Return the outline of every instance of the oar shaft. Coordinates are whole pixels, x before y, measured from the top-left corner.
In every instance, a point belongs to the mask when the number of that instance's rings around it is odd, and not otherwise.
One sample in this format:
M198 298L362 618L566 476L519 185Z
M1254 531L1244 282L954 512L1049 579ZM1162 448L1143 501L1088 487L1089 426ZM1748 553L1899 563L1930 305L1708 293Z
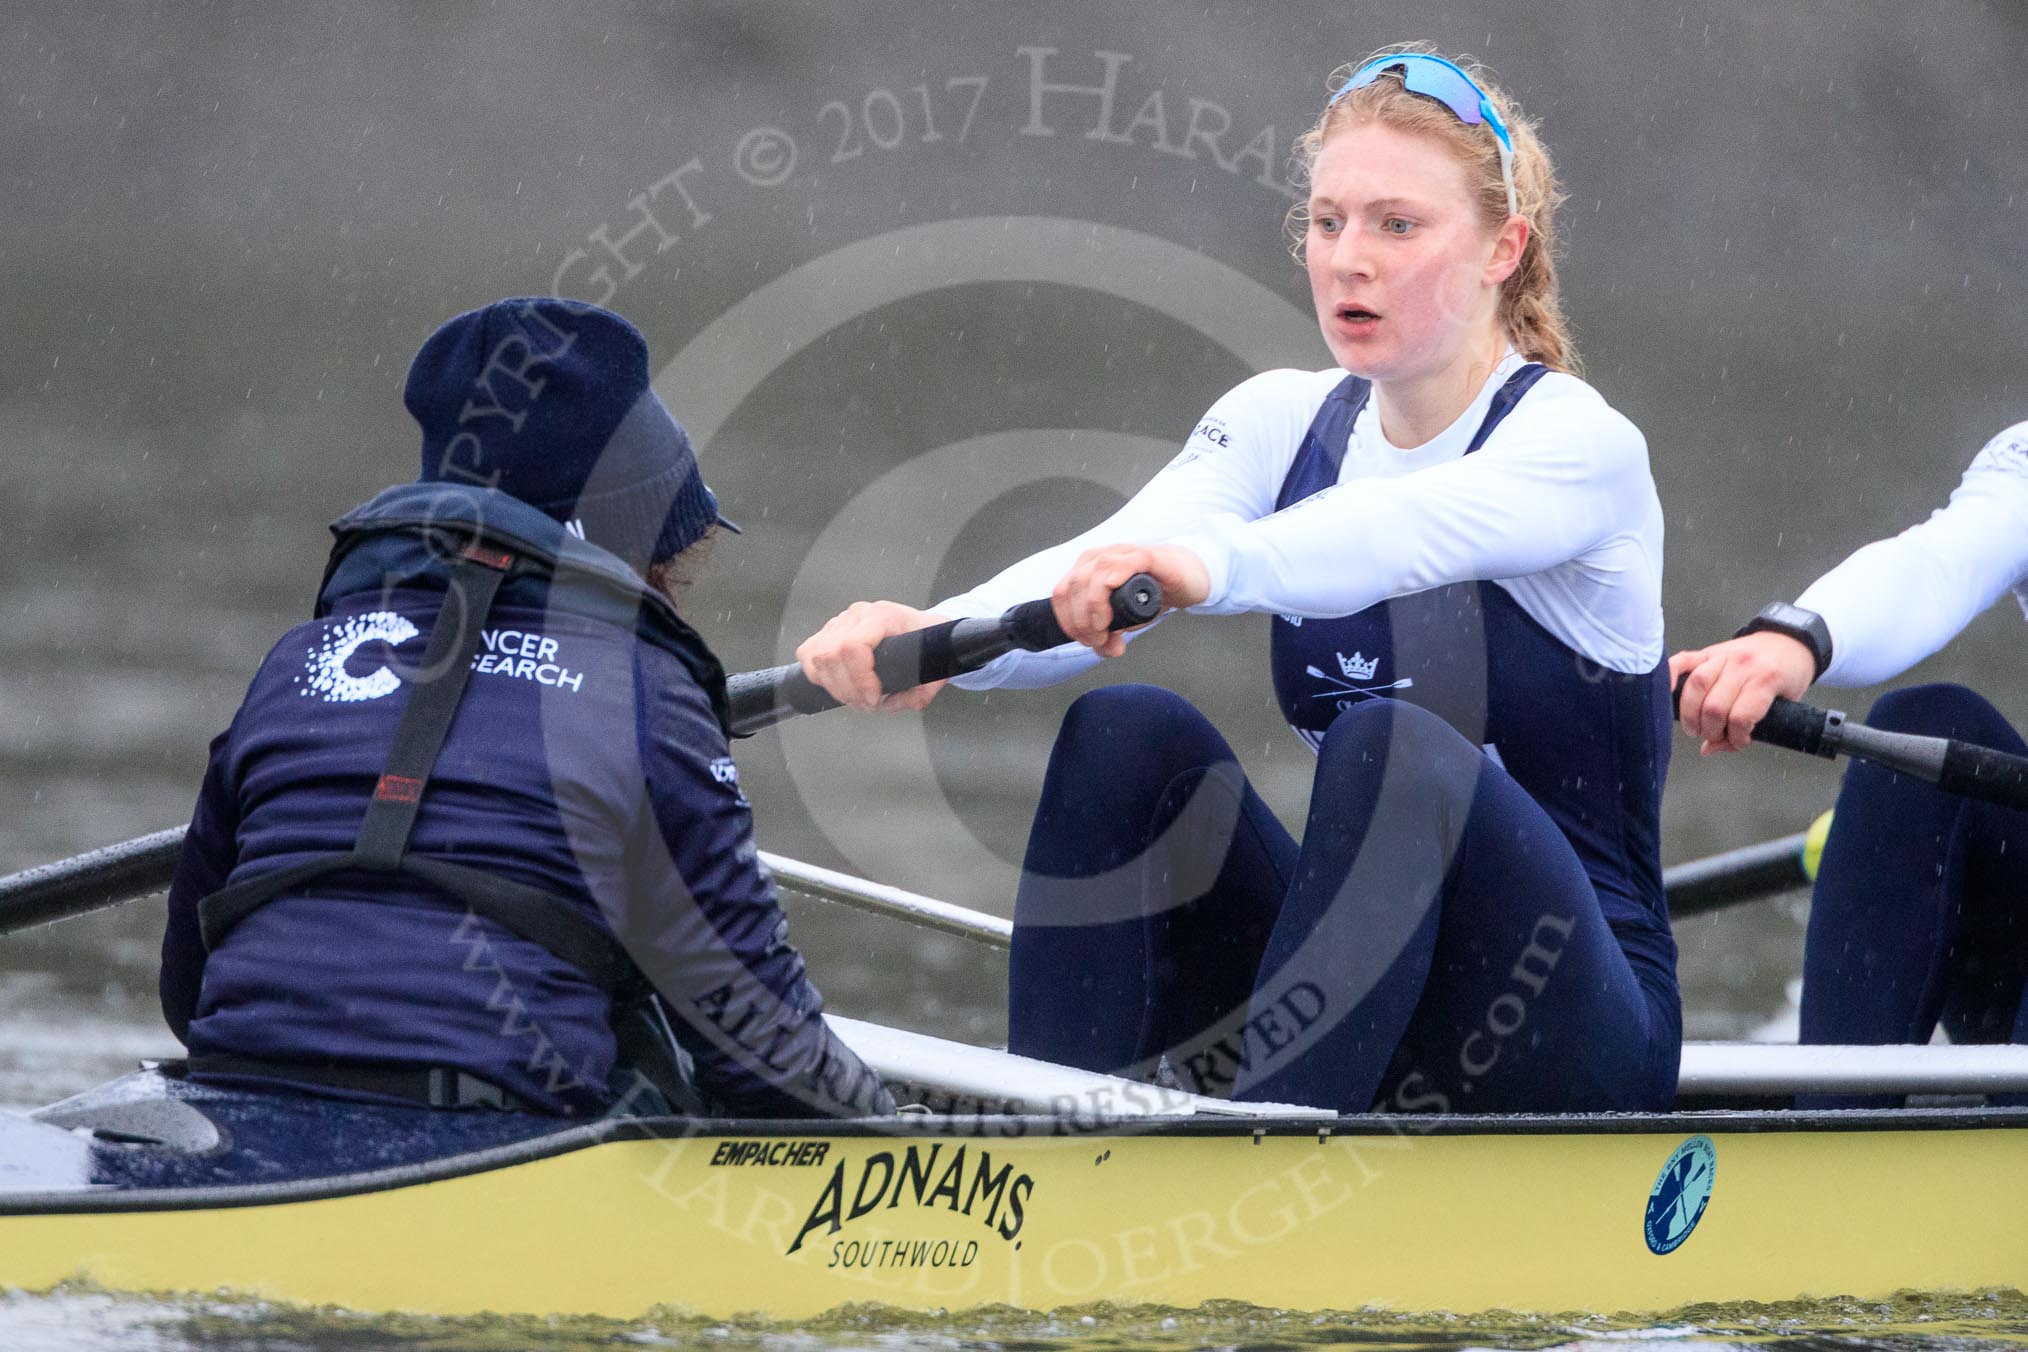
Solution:
M168 887L180 852L186 828L176 827L0 878L0 935L114 906Z
M172 828L61 861L24 870L0 879L0 935L114 906L166 889L172 877L187 828ZM1011 923L1003 918L763 851L759 856L780 883L795 891L867 912L1006 949L1011 941Z
M57 862L28 869L0 879L0 935L107 908L165 889L171 880L186 829L173 828ZM1671 917L1679 919L1728 907L1808 885L1803 863L1806 836L1800 833L1672 867L1663 874ZM857 909L971 939L1002 950L1010 945L1011 925L1004 919L763 851L762 859L785 886Z
M1958 794L2015 808L2028 809L2028 758L1957 740L1875 729L1847 719L1841 711L1823 709L1778 697L1753 732L1753 740L1827 758L1841 754L1874 763Z
M1012 924L1006 919L763 851L759 856L779 882L796 891L862 911L979 942L1003 950L1011 946Z
M1805 868L1806 833L1798 833L1681 864L1665 871L1663 878L1669 915L1678 920L1809 886L1810 878Z
M883 692L891 694L971 672L1012 651L1042 652L1071 642L1056 620L1051 601L1039 599L1017 605L1000 616L949 621L884 639L874 649L874 668ZM790 717L838 708L839 702L808 677L798 663L732 676L727 685L734 736L748 736ZM1136 574L1112 592L1112 629L1125 629L1148 623L1161 612L1162 587L1148 574Z

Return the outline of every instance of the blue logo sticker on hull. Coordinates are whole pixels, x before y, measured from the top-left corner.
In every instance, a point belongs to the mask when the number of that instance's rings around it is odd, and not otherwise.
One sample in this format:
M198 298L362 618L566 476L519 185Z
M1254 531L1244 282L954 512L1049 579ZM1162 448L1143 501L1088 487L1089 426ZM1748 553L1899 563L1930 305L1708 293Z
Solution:
M1657 1255L1669 1254L1684 1243L1697 1226L1709 1202L1715 1180L1715 1146L1709 1138L1698 1134L1683 1141L1667 1160L1655 1182L1646 1207L1644 1233L1648 1248Z

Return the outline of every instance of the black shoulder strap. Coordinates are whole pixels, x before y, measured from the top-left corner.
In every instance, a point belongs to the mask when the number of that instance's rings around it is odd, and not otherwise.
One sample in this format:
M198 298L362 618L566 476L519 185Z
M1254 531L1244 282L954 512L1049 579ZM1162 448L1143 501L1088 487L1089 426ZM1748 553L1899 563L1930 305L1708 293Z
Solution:
M481 641L481 630L501 584L516 562L512 554L473 543L462 549L419 667L408 677L409 696L396 728L388 761L378 780L352 851L318 857L234 883L203 899L199 906L200 931L207 951L217 946L231 929L265 903L317 879L344 871L408 875L438 888L485 918L569 963L616 1000L634 995L643 979L614 936L553 894L447 861L409 856L407 847L427 784L453 721Z
M475 544L464 547L450 577L444 601L417 670L408 674L409 696L395 731L389 758L376 786L360 828L353 854L363 867L392 871L400 864L419 811L421 795L436 762L469 679L471 667L481 645L481 630L499 589L515 559L509 554Z

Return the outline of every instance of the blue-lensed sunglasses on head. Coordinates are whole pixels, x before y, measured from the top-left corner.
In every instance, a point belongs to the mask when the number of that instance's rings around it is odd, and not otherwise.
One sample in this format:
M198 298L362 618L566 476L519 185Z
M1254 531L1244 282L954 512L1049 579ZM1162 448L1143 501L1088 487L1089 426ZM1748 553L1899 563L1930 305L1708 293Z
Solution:
M1486 124L1495 134L1510 214L1518 213L1518 200L1513 173L1513 145L1509 130L1489 98L1463 69L1443 58L1421 53L1402 53L1375 58L1355 72L1331 98L1333 104L1353 90L1370 85L1383 74L1399 70L1406 91L1432 98L1448 107L1464 124Z

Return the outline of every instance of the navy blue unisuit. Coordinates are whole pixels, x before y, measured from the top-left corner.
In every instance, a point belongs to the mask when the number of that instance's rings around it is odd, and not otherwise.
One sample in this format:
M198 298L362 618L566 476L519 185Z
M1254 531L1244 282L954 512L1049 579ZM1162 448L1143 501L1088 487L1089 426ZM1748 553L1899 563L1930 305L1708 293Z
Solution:
M2028 907L2028 814L1964 798L1864 761L1847 767L1816 882L1806 938L1800 1040L1808 1044L1927 1043L1941 1022L1954 1043L2028 1042ZM1876 702L1866 722L1883 730L1961 739L2022 755L2028 745L1991 703L1961 686L1934 683L1891 692ZM1824 1095L1798 1098L1805 1107L1898 1107L1899 1095ZM1998 1103L2023 1104L2028 1095L1996 1096Z
M1147 1075L1167 1070L1195 1090L1353 1111L1665 1109L1673 1102L1682 1022L1659 858L1659 804L1670 745L1665 669L1625 675L1590 662L1543 629L1496 583L1468 581L1398 598L1339 619L1274 619L1272 665L1284 716L1319 751L1308 820L1299 846L1247 783L1230 749L1198 711L1170 692L1130 685L1095 691L1072 706L1052 755L1017 897L1010 1000L1010 1049L1090 1069ZM1282 486L1278 510L1333 484L1369 384L1349 376L1319 409ZM1524 366L1500 391L1466 454L1476 451L1543 370Z

